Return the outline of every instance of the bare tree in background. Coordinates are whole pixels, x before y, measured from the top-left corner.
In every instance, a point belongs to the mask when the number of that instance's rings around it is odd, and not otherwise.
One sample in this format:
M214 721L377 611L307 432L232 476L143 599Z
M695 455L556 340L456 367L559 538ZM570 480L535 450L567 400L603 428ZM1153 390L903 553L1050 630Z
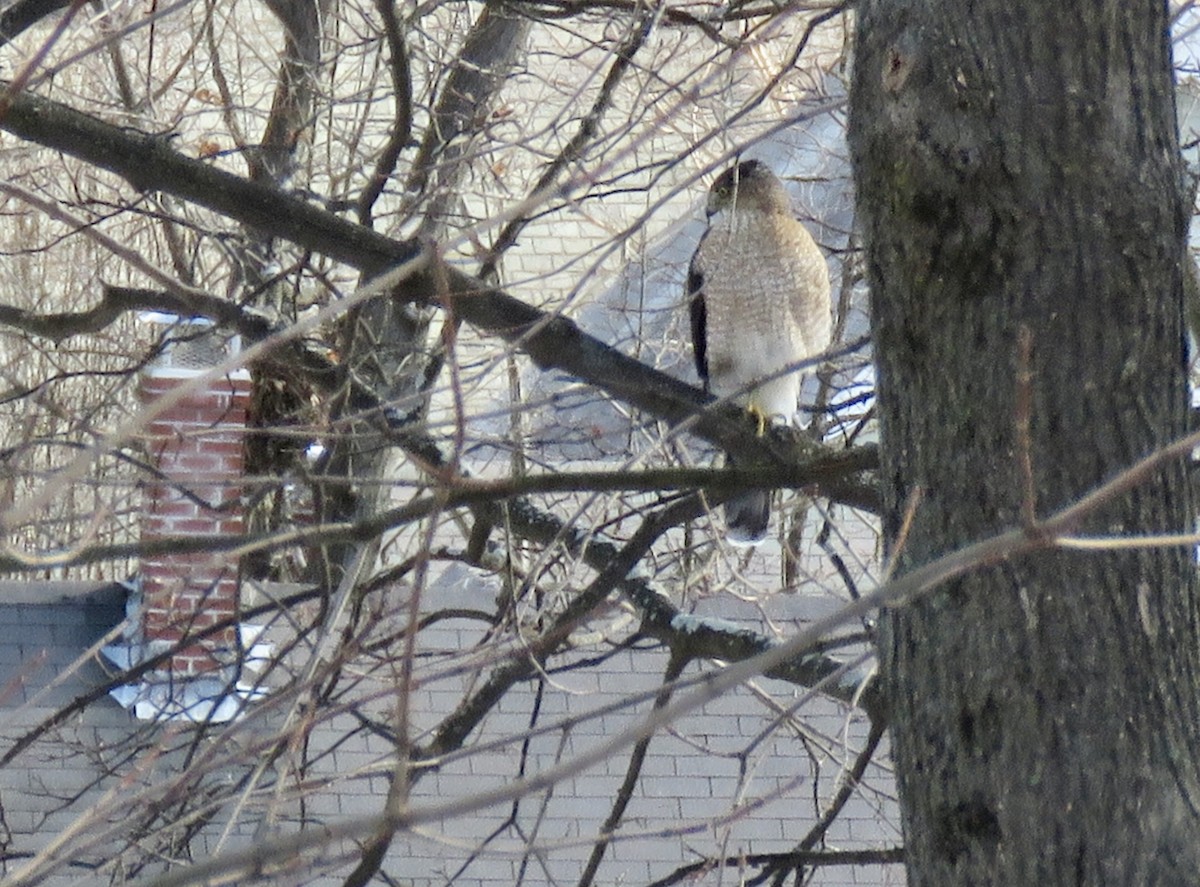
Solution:
M25 721L0 750L4 778L49 761L92 764L93 781L55 789L53 814L23 829L7 824L14 788L0 780L0 836L7 886L78 876L151 883L681 883L848 883L854 870L880 884L902 877L880 747L889 710L870 663L873 608L935 594L944 579L1056 541L1055 524L952 557L974 534L931 542L917 502L915 549L901 547L906 486L892 452L883 502L903 576L874 592L875 451L845 407L860 402L846 384L864 367L853 219L817 204L846 166L837 153L850 18L845 4L658 6L540 2L365 4L238 1L130 7L17 1L0 12L7 82L1 106L5 267L0 299L4 385L4 569L25 577L121 578L161 549L239 559L248 591L235 621L262 625L274 648L254 686L267 691L231 723L98 724L109 689L136 681L162 663L151 658ZM810 427L756 436L754 422L689 385L682 283L696 208L709 176L744 152L771 152L787 163L839 279L839 354L806 399ZM194 333L198 317L239 342L254 381L245 488L249 533L146 541L138 537L139 485L156 481L134 388L138 371ZM725 548L710 527L712 507L750 485L784 490L775 540L755 555ZM883 90L905 85L907 42L866 56ZM945 834L962 843L987 832L989 804L970 795ZM1105 478L1101 472L1039 500L1057 509ZM1171 437L1167 429L1111 464L1114 471ZM189 323L147 325L135 312L177 316ZM721 449L736 457L736 471L707 468ZM997 533L1021 516L1016 510L979 530ZM994 377L1011 366L1008 351L987 364Z
M837 135L846 24L841 6L694 8L491 2L480 4L337 4L314 2L166 4L153 9L16 2L0 15L9 80L1 107L10 262L0 304L6 389L6 568L29 577L122 578L150 554L172 548L238 558L248 587L238 621L263 625L274 651L257 685L269 691L234 722L95 727L108 688L134 683L162 662L143 661L13 733L0 761L13 774L54 754L93 765L95 783L64 792L35 842L6 838L7 884L38 884L84 869L116 881L158 874L159 883L394 883L420 871L429 884L481 879L502 865L506 882L680 881L734 869L764 878L897 861L899 850L882 838L846 851L825 841L848 802L887 803L859 790L882 736L882 708L864 656L865 630L773 663L741 682L729 738L707 736L670 707L679 690L724 664L772 653L789 629L769 595L786 585L781 601L847 597L869 572L874 540L867 520L851 545L834 502L870 512L873 454L848 423L831 446L816 442L832 421L815 407L809 431L755 436L754 423L688 384L682 260L657 245L695 246L687 225L711 174L744 151L774 150L798 172L804 211L822 212L811 198L841 161L825 141L808 146L816 162L792 162L813 120ZM237 338L254 385L246 447L248 534L152 540L138 537L139 485L156 479L134 390L137 372L195 333L198 318ZM777 544L755 557L725 549L708 526L711 508L746 484L805 490L784 500ZM799 824L750 857L739 832L800 799ZM452 836L459 820L470 841L432 864L412 861L430 827ZM825 220L826 248L852 268L849 218ZM603 305L622 317L597 338L574 320ZM578 796L588 814L558 833L556 802ZM653 779L677 779L674 815L660 813ZM738 455L738 473L707 468L719 448ZM604 769L600 793L579 794L597 761ZM839 315L849 318L854 272L845 275ZM597 299L606 282L637 310ZM840 367L851 374L864 358L852 349ZM680 760L678 777L662 775L659 760ZM735 608L737 624L702 618ZM663 847L633 864L636 847Z

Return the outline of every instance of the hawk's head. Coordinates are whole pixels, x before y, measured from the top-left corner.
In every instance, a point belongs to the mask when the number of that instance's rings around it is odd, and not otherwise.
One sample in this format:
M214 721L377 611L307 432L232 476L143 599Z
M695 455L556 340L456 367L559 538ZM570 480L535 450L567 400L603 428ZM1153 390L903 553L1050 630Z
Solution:
M710 217L731 207L762 212L789 212L789 199L783 184L763 162L756 160L746 160L722 172L711 186L707 200L706 213Z

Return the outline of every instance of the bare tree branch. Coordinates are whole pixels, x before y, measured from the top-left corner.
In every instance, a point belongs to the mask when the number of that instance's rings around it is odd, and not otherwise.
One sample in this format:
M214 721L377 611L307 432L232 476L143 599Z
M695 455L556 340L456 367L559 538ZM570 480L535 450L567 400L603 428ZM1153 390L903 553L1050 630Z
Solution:
M716 860L704 860L679 867L668 875L649 883L646 887L667 887L690 880L708 871L720 868L753 868L762 867L772 870L781 869L792 870L804 867L852 866L882 864L903 864L905 857L903 847L860 850L793 851L784 853L764 854L747 854Z
M413 112L413 85L407 48L394 5L390 0L375 0L375 6L381 16L384 34L390 53L389 71L393 85L394 119L386 143L376 159L374 167L356 202L356 215L362 225L371 227L373 206L395 170L401 153L412 142Z
M591 887L614 832L620 825L638 783L652 737L647 735L635 744L626 767L625 775L614 799L613 806L600 829L600 833L578 882L578 887ZM661 709L669 702L674 681L678 678L690 660L687 655L673 649L663 679L663 688L655 699L654 708Z
M596 135L602 117L611 104L615 90L633 65L634 58L649 37L658 12L647 7L640 7L629 33L621 45L614 50L614 59L601 85L599 93L580 123L576 132L559 153L543 171L531 193L549 193L565 168L581 157ZM519 217L508 222L496 237L480 267L479 278L494 283L500 256L513 245L529 221L528 217Z
M71 5L71 0L18 0L0 12L0 46L6 45L29 28L46 18Z
M849 770L843 775L837 792L817 821L796 847L795 854L804 854L812 851L822 840L853 794L858 790L868 766L879 746L886 728L884 721L872 721L867 738ZM765 865L759 877L750 881L747 885L761 883L773 874L772 882L775 887L782 887L789 873L796 872L798 876L802 874L804 862L786 858L775 860Z
M64 152L121 175L142 190L162 190L356 267L371 275L421 254L419 242L396 241L258 182L251 182L174 151L165 138L111 125L56 102L23 93L12 97L0 127L21 137ZM787 434L778 429L761 438L749 432L756 425L734 406L707 408L712 399L695 388L630 358L581 330L573 320L539 310L450 266L416 273L399 288L402 299L440 307L435 276L444 276L456 316L523 349L543 369L562 369L614 397L676 426L686 422L690 431L736 455L741 464L789 464L818 453L822 448L798 434Z
M156 311L179 315L185 318L204 317L256 340L266 337L270 326L265 318L218 297L195 293L185 297L175 292L112 286L105 286L100 303L85 311L40 314L15 306L0 304L0 323L58 343L73 336L100 332L129 311Z
M467 35L457 58L450 69L405 186L410 194L433 195L427 206L421 232L423 236L438 238L444 229L454 184L463 173L463 161L470 138L482 129L496 94L516 60L529 32L530 19L519 12L505 0L488 0Z
M229 854L153 880L152 887L174 887L233 872L254 870L277 859L287 858L304 849L374 832L382 827L394 830L446 818L500 803L552 786L569 773L579 772L702 705L744 681L804 655L833 629L879 608L903 606L931 594L948 581L986 566L1054 546L1054 539L1072 531L1087 515L1142 481L1169 462L1185 456L1200 442L1200 433L1179 440L1144 459L1078 501L1042 521L1035 536L1019 528L1002 532L939 558L886 583L829 616L816 621L788 641L746 661L734 663L707 677L702 683L641 722L601 742L564 764L552 766L533 776L479 792L467 799L443 801L422 807L347 820L318 832L301 833L277 839L271 844ZM619 562L592 584L597 590L610 591L613 574L627 573L645 552L630 544ZM479 719L468 718L439 740L435 740L431 752L458 746ZM641 529L651 535L649 522Z

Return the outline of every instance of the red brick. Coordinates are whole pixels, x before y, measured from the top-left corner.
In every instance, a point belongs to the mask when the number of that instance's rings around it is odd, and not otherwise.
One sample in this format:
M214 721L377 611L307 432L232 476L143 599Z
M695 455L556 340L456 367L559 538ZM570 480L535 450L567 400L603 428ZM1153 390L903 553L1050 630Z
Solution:
M199 631L217 624L218 623L228 619L234 615L235 610L232 606L227 609L219 611L206 608L203 612L196 614L194 619L189 623L189 627L194 631Z
M215 507L236 500L242 493L246 407L252 385L249 379L219 380L207 382L208 389L189 390L145 425L141 439L160 470L173 482L209 506L195 502L170 483L149 481L143 490L142 537L185 536L243 532L244 522L240 514ZM179 643L185 628L193 630L213 625L236 614L238 599L238 581L235 562L219 553L197 552L159 555L142 560L146 604L145 625L149 637ZM236 639L232 627L205 641L187 645L172 657L172 669L181 674L197 674L219 665L212 652L231 649ZM141 378L140 395L144 403L152 404L165 395L173 398L179 386L194 384L192 379L149 375Z
M164 496L155 497L153 502L154 512L146 517L189 517L200 513L200 506L189 498Z

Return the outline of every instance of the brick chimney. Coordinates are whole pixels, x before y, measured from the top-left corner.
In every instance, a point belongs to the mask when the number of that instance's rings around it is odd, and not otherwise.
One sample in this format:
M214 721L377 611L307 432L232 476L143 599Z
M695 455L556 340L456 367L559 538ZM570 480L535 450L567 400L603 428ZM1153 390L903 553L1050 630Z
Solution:
M165 537L242 533L245 525L239 500L246 418L251 385L249 374L243 369L196 385L197 378L230 355L227 344L198 324L171 327L180 339L140 376L139 397L147 405L174 394L182 386L194 386L145 426L143 441L159 477L150 477L144 488L140 529L143 542ZM234 615L238 610L240 583L238 563L226 553L200 552L150 555L141 561L141 626L146 655L155 655L178 646L185 638ZM232 625L196 643L182 645L170 658L168 680L173 681L209 676L228 680L235 675L224 667L235 665L238 648L237 626Z

